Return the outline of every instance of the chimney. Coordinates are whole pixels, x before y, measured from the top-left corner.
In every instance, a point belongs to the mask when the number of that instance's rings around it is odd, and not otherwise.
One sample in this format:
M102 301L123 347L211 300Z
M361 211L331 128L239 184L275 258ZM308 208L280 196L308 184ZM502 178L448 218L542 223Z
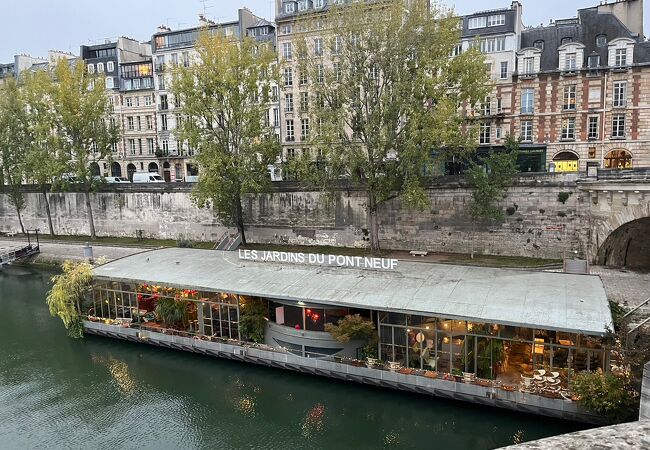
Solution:
M168 27L164 25L161 25L157 27L157 32L160 33L171 31L171 28Z

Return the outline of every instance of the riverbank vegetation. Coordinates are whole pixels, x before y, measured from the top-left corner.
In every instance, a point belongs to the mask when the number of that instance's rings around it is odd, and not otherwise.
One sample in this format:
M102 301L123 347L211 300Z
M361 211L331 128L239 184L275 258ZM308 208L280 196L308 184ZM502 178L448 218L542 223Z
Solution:
M73 338L83 338L84 334L84 329L82 320L78 313L79 309L79 305L83 300L85 295L90 292L92 277L92 265L88 263L76 263L68 261L62 265L63 273L57 275L52 278L53 286L47 296L47 303L50 313L54 317L59 317L68 331L68 335Z

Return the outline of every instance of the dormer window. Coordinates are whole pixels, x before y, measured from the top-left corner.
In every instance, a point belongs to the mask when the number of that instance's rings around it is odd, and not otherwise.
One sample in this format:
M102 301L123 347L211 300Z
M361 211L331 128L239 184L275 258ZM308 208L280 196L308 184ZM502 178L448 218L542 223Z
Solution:
M600 63L600 56L598 55L592 55L588 57L588 67L591 69L595 69L599 67Z
M606 47L607 45L607 39L606 35L602 34L596 37L596 43L597 47Z
M487 17L483 16L484 17L476 17L470 18L468 24L468 28L471 29L485 28L487 25Z
M295 5L293 2L289 2L285 4L285 12L288 13L293 13L295 10Z
M576 71L577 61L576 53L567 53L566 55L565 53L565 58L564 71L569 72L574 72Z
M626 67L627 65L627 49L625 48L618 48L615 52L615 57L614 66L617 67Z
M544 41L542 40L536 40L533 45L536 48L543 51L544 49Z
M571 37L565 37L561 39L561 44L565 44L568 43L573 42L573 38Z
M301 0L298 4L298 9L299 11L303 11L307 10L309 5L307 0Z
M324 5L324 0L314 0L314 8L322 8Z

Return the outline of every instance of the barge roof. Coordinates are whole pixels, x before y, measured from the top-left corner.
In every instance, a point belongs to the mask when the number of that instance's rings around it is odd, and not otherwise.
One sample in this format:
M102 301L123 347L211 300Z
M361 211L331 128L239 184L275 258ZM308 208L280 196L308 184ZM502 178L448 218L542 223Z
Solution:
M156 284L168 286L263 297L281 300L426 315L456 319L596 335L602 335L613 328L610 308L602 282L598 276L559 273L400 261L395 271L370 270L324 266L241 260L236 252L172 248L144 252L113 261L93 269L97 279Z

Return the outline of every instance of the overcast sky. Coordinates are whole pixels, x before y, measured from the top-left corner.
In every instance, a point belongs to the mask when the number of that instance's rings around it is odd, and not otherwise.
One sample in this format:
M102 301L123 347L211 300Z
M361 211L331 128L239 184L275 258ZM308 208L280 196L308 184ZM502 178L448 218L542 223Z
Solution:
M0 63L13 62L13 55L23 53L35 56L46 56L48 49L55 49L79 54L79 45L102 42L104 38L127 36L143 41L149 39L158 25L165 24L174 29L195 26L197 22L197 14L203 11L204 4L201 0L6 0L0 0ZM524 21L526 25L537 25L548 22L550 18L567 18L576 16L576 9L596 5L600 0L520 0L524 7ZM236 18L237 8L245 6L263 17L273 19L275 0L206 0L205 4L208 17L218 21L224 21ZM442 0L449 6L454 6L458 13L466 14L479 10L507 7L512 3L508 0ZM650 11L646 8L645 24Z

